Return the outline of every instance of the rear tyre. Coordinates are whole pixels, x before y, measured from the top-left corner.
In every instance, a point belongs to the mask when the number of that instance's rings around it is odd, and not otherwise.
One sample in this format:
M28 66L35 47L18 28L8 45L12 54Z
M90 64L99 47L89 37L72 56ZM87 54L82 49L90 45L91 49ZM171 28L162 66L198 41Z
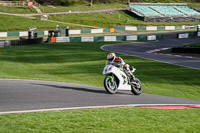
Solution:
M112 83L111 80L109 77L105 77L104 82L104 87L107 92L111 94L113 94L117 92L117 87L118 89L117 84L117 83L115 79L114 79Z
M142 85L139 79L135 78L137 79L133 82L136 82L136 85L135 83L131 84L131 92L135 95L140 95L142 93L142 89L143 89Z

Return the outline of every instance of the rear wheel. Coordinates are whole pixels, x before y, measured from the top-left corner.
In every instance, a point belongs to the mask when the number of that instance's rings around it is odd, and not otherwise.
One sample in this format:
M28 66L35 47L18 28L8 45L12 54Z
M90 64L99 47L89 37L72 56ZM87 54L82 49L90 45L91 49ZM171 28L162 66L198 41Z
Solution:
M131 84L131 92L135 95L140 95L142 93L142 89L143 89L142 85L139 79L135 78L137 79L132 83Z
M118 89L117 84L117 83L115 79L113 79L113 82L110 77L105 77L104 82L104 87L108 93L113 94L117 92L117 87Z

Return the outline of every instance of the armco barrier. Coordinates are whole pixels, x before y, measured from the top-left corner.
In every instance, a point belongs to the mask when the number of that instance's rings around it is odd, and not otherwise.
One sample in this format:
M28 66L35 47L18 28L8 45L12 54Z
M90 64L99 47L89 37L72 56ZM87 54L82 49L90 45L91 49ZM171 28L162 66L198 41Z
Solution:
M0 41L0 48L8 47L11 46L11 42L9 41Z
M37 38L35 39L26 39L14 40L0 41L0 48L12 46L25 45L35 44L39 44L43 43L43 38Z
M139 27L133 26L114 26L115 29L119 30L134 31L155 31L170 30L176 30L191 29L191 28L195 29L193 28L197 29L198 25L184 25L180 26L145 26L147 27L143 26L137 26Z
M70 42L81 42L81 37L70 37Z
M104 33L113 32L115 31L114 28L101 28L99 29L91 29L75 30L69 30L69 35L78 34L89 34ZM0 37L8 37L15 36L24 37L28 36L28 31L24 31L20 32L0 32ZM48 35L48 31L37 31L35 32L39 34L37 35ZM61 34L65 35L66 33L66 31L65 30L61 30Z
M117 41L126 41L126 36L125 35L123 36L116 36Z
M94 42L104 42L104 36L95 36L94 38Z
M190 32L186 33L179 33L177 34L177 38L180 39L189 38L200 37L200 32Z
M163 35L126 35L128 36L124 35L119 35L115 36L98 36L82 37L56 37L56 42L103 42L120 41L148 41L159 40L163 39Z
M200 27L200 25L181 25L183 26L145 26L137 26L139 27L133 26L114 26L114 28L107 28L91 29L74 30L69 30L69 35L78 34L93 34L102 33L115 32L115 28L117 30L136 31L157 31L168 30L172 30L189 29L193 28L197 29L198 26ZM28 36L28 31L24 31L20 32L0 32L0 37L5 37L18 36L23 37ZM35 31L39 34L37 35L48 35L48 31ZM66 32L65 30L61 30L61 34L66 34Z

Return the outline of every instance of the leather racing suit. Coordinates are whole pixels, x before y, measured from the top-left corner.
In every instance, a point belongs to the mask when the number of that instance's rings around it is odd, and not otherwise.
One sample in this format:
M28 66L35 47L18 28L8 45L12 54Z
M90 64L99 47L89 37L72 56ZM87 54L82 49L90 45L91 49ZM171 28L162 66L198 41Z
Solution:
M112 61L108 61L108 65L109 64L113 65L119 68L125 72L130 79L130 81L134 81L135 79L135 78L130 69L128 63L127 65L121 57L115 57Z

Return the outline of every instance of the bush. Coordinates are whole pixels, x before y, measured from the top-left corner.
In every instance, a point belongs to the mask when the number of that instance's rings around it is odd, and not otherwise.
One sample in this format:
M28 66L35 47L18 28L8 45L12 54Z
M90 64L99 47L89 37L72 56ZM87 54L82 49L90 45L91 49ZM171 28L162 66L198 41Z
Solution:
M170 52L175 53L187 53L200 54L200 48L189 48L179 47L177 48L172 48L172 51Z

